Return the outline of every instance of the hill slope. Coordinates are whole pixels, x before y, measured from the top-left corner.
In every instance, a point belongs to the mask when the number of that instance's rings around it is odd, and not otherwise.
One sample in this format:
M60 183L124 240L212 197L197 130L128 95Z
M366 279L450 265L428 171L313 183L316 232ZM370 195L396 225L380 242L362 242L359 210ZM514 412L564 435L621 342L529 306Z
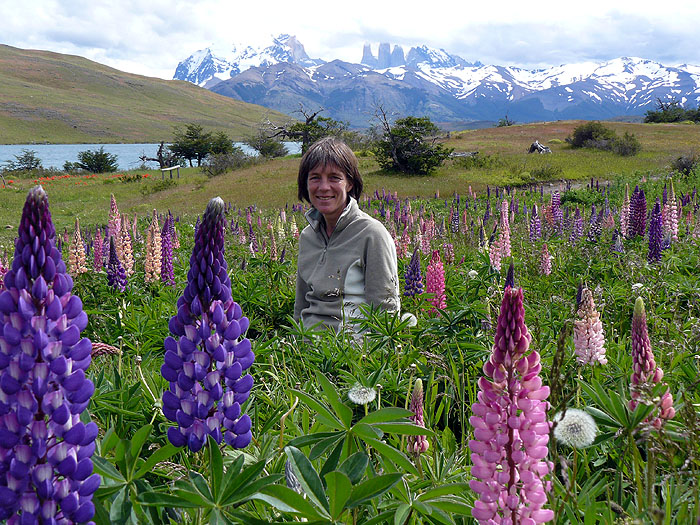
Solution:
M0 143L56 142L61 143L157 142L172 139L173 126L194 122L210 130L227 132L232 138L242 138L256 130L259 122L265 117L281 121L289 118L274 111L219 95L184 81L164 80L126 73L80 57L44 51L25 50L0 44Z

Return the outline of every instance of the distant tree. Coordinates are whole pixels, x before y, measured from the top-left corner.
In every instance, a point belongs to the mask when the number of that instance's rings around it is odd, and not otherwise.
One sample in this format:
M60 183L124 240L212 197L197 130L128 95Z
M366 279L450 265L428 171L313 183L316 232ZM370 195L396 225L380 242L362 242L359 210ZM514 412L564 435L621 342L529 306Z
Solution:
M515 124L514 120L509 119L508 115L506 114L504 118L499 119L498 124L497 122L496 127L506 127L511 126Z
M229 136L224 132L220 131L213 136L211 140L210 153L215 154L225 154L233 152L234 148L233 142Z
M245 142L249 146L256 151L257 151L260 156L268 158L282 157L288 154L288 150L287 148L278 137L271 137L265 129L261 127L256 134L249 137Z
M211 150L213 138L211 132L205 132L201 125L191 123L186 125L185 129L176 127L174 133L174 139L169 148L174 155L186 159L192 168L193 160L197 159L197 166L201 166L202 161Z
M7 161L5 171L12 172L26 172L36 170L42 168L42 162L37 156L36 152L32 150L22 149L20 155L15 155L15 161Z
M379 122L378 137L373 146L373 150L380 166L386 170L419 175L429 174L449 157L452 149L437 143L439 129L428 117L415 117L411 116L400 119L391 124L383 107L376 107L375 117Z
M70 171L82 170L96 173L115 172L118 168L118 156L104 151L104 146L99 149L94 151L90 150L82 151L77 154L78 161L74 163L68 162L64 163L64 171Z
M700 122L700 108L690 109L685 109L677 99L673 99L667 102L657 97L657 106L655 110L647 110L644 121L646 123L664 123L679 122L687 120L696 122Z
M139 158L142 163L149 162L157 162L160 169L171 167L179 163L180 158L176 156L165 145L164 141L161 141L157 151L156 157L149 157L144 153Z
M302 154L305 153L309 146L319 139L330 135L339 137L346 131L348 124L344 122L337 121L331 118L318 116L324 109L320 109L312 113L308 111L301 104L299 112L305 120L288 124L280 125L276 125L268 121L266 126L269 132L271 138L277 137L281 139L285 139L296 142L301 142L302 146Z
M240 147L232 145L231 150L225 153L212 153L207 156L202 165L202 172L206 174L209 178L250 165L254 159L245 153Z

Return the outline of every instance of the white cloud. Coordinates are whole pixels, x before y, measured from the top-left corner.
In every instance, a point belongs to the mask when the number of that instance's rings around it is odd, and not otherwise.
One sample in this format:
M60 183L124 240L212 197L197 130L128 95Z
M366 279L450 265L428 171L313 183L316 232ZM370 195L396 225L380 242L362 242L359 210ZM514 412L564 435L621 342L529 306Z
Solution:
M423 44L445 49L468 60L504 65L541 66L587 60L603 60L625 55L654 59L669 64L686 62L700 64L700 34L696 29L700 8L696 3L684 0L673 3L673 9L660 9L658 2L591 0L584 4L557 0L541 0L533 3L520 0L475 3L434 0L430 2L412 0L396 1L357 0L350 3L336 3L319 0L300 2L273 0L253 2L234 2L230 0L43 0L0 0L0 12L3 18L0 42L18 47L43 49L80 55L123 70L170 79L178 63L196 50L213 45L226 48L235 43L258 45L281 33L295 34L312 57L359 61L364 41L372 43L376 52L378 42L383 41L408 47Z

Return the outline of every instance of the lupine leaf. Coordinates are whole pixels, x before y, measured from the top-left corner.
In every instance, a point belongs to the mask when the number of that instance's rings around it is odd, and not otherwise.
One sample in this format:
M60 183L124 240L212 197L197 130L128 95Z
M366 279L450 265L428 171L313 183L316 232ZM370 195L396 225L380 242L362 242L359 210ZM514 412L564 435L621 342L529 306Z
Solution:
M319 476L306 456L298 449L294 447L288 446L285 451L297 474L300 483L304 489L305 494L318 506L329 512L329 504Z
M355 486L353 489L349 499L345 505L349 508L353 508L384 493L401 480L403 473L391 473L371 478Z

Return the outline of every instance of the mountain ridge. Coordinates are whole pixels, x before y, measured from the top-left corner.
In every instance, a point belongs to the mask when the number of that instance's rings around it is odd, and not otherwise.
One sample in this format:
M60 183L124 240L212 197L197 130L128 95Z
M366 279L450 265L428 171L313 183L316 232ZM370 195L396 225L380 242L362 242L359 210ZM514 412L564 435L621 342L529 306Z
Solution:
M363 45L361 63L309 59L297 38L281 34L267 47L249 48L245 59L217 57L207 50L212 58L211 65L201 61L196 67L179 68L175 78L196 83L223 95L272 108L288 114L301 104L312 103L325 109L328 116L350 122L352 126L365 127L371 118L373 104L380 103L391 112L402 114L420 114L443 122L497 120L505 115L522 122L571 118L598 119L625 116L638 116L653 108L656 100L678 100L684 105L697 105L700 100L700 66L690 65L669 66L647 59L635 57L621 57L601 62L590 61L530 70L513 66L484 65L480 62L470 62L445 50L419 46L410 48L406 54L402 47L381 43L375 57L370 44ZM288 41L293 43L302 60L284 51ZM212 68L215 61L219 65L216 74L204 75L205 67ZM276 56L285 58L276 61L269 59Z
M172 140L174 126L194 122L212 131L224 131L235 139L242 139L255 133L260 121L269 118L278 121L287 120L285 116L265 108L233 100L185 82L159 79L123 72L82 57L39 50L26 50L0 44L0 144L42 142L65 143L156 142Z

